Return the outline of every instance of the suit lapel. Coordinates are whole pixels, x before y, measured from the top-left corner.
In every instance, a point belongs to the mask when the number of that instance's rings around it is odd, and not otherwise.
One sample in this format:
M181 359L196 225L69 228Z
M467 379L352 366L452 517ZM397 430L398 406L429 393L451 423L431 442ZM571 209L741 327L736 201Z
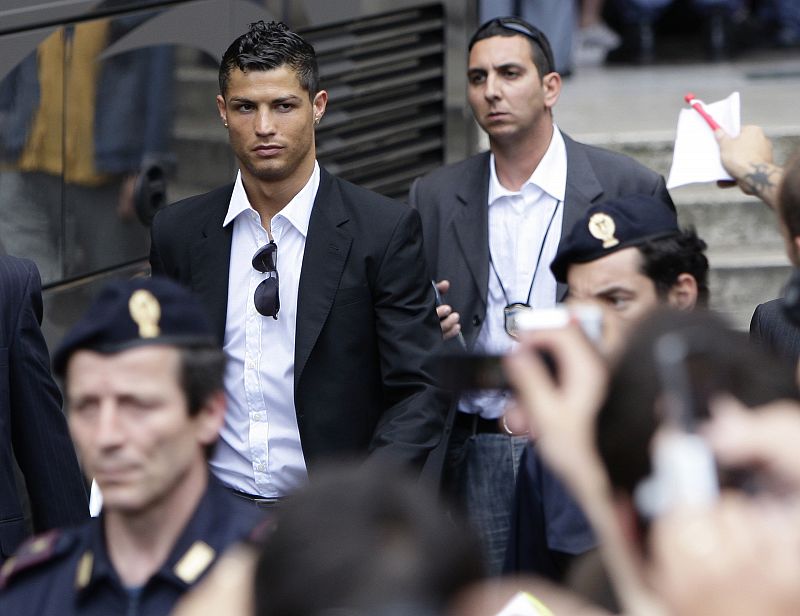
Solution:
M232 238L232 225L222 226L229 204L232 187L223 194L213 193L216 198L208 203L209 215L200 227L200 231L195 237L192 253L192 289L203 301L206 306L213 326L221 343L224 342L225 325L227 313L227 307L230 257Z
M348 219L337 180L321 168L320 173L320 183L314 203L310 219L299 283L295 340L295 365L294 381L296 389L307 361L330 311L352 243L352 238L343 228Z
M590 163L582 146L563 134L567 156L567 180L561 238L563 239L579 218L583 215L593 202L602 195L603 189Z
M476 164L472 172L467 174L465 181L455 194L462 207L455 212L452 223L463 260L467 265L478 291L477 297L485 304L488 292L489 258L488 217L489 153L476 158Z
M561 234L562 241L576 223L583 215L593 202L600 198L603 193L603 189L588 159L582 145L577 143L566 135L562 133L565 144L567 159L567 176L564 207ZM567 285L559 282L557 286L557 300L562 302L567 290Z

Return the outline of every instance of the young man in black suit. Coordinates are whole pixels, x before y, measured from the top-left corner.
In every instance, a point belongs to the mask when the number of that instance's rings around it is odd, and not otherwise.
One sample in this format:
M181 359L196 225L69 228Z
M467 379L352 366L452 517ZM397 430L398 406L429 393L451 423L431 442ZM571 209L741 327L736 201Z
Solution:
M0 391L0 528L0 562L9 556L30 532L26 521L14 470L14 459L19 466L25 479L32 516L33 530L39 532L62 526L69 526L88 518L88 501L79 466L61 409L61 395L50 373L50 357L40 326L43 311L39 272L32 261L0 254Z
M441 438L444 408L431 374L431 360L442 339L423 253L419 215L411 208L338 179L318 166L315 156L315 128L326 111L327 92L319 89L314 48L283 24L258 22L227 49L221 63L218 108L240 168L235 183L178 203L156 214L152 229L151 268L188 286L203 299L228 356L225 385L229 408L212 469L236 494L267 506L307 480L308 469L324 457L375 455L419 468Z
M662 177L626 156L575 142L554 126L553 111L561 91L561 76L555 71L552 51L545 35L531 24L516 18L498 18L481 25L469 44L468 99L476 119L488 136L491 150L437 170L416 181L410 190L410 202L422 216L426 257L447 304L438 308L446 338L462 334L468 349L489 353L505 353L513 344L504 327L504 313L530 307L551 307L566 293L566 285L556 282L548 268L561 239L592 203L630 193L651 195L673 207ZM515 470L525 441L508 437L496 420L503 414L504 399L474 396L460 401L451 439L451 481L487 543L491 572L498 572L503 559Z

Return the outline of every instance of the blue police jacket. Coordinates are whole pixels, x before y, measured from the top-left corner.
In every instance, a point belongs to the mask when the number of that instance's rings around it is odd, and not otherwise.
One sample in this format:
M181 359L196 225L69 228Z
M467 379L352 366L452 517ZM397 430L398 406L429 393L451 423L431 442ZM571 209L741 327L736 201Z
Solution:
M106 547L101 516L72 529L54 530L29 540L0 569L0 614L52 616L124 614L130 616L168 615L181 596L205 575L222 552L232 544L247 538L263 515L248 503L234 496L210 475L208 487L190 520L164 563L141 588L127 589L121 582L111 563Z

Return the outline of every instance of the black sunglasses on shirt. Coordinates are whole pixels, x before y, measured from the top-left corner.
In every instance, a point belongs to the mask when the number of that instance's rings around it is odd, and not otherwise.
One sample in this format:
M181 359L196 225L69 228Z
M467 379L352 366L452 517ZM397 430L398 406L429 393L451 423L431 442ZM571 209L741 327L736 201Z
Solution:
M268 274L267 278L256 287L254 295L254 304L257 311L264 316L270 316L277 320L277 316L280 306L278 273L276 267L277 246L272 239L268 244L259 249L253 257L252 262L252 267L259 272Z

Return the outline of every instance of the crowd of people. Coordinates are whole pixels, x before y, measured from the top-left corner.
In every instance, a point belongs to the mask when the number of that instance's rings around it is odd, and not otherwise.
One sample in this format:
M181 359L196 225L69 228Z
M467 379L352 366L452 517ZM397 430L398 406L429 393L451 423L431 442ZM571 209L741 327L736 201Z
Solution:
M0 332L0 431L3 436L0 541L0 614L233 614L242 616L548 614L796 614L800 608L800 466L794 435L800 435L800 279L791 279L785 297L762 305L750 339L710 311L706 244L693 229L682 227L662 177L629 157L574 141L552 120L562 83L547 35L523 19L499 16L479 26L468 46L468 101L490 150L434 171L412 183L407 206L341 180L316 163L315 131L328 105L311 45L281 23L256 22L230 45L220 64L217 109L239 167L234 183L161 209L152 221L151 276L108 284L54 351L52 365L41 332L41 284L31 261L0 257L3 316ZM800 156L779 167L762 129L747 125L737 137L716 131L722 164L739 187L775 210L792 264L800 268ZM101 515L90 519L81 471L102 501ZM53 374L63 382L65 415Z
M800 7L792 0L610 0L479 0L479 10L482 22L496 16L513 15L538 25L553 42L557 69L564 76L576 70L605 63L612 66L627 65L649 65L667 60L689 61L701 54L710 61L726 61L753 51L777 48L793 48L800 45ZM672 44L670 38L677 39L679 44Z

